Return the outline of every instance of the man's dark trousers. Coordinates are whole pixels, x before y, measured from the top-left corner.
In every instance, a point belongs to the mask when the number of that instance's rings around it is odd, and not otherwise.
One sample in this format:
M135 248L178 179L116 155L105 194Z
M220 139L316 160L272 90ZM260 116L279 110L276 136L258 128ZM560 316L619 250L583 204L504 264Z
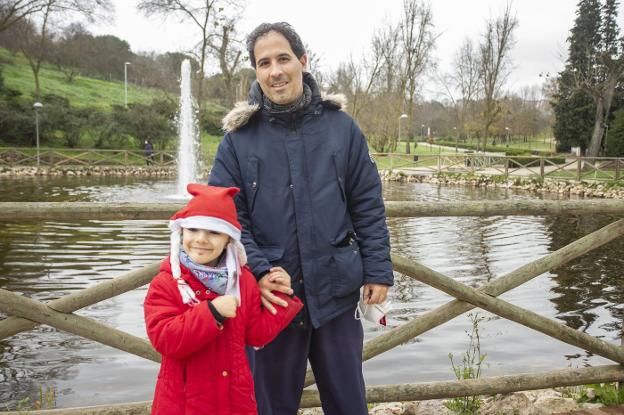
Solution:
M360 321L354 319L354 310L349 310L314 330L309 324L302 326L289 326L270 344L255 352L250 361L253 371L259 415L296 415L299 405L307 367L308 356L316 379L325 415L368 415L365 397L365 388L362 372L363 329Z

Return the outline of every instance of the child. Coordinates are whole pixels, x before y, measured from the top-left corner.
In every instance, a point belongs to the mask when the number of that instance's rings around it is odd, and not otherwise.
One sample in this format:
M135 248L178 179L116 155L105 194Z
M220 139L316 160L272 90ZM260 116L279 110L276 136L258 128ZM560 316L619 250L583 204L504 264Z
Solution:
M246 265L245 250L240 241L241 226L238 222L233 197L240 189L191 184L186 189L194 196L184 208L172 216L169 225L171 232L171 252L161 265L160 273L152 280L144 304L146 327L150 341L162 356L151 414L257 414L253 382L245 353L245 345L262 346L273 340L303 307L299 299L275 292L274 294L287 302L287 307L276 306L276 315L261 306L260 292L255 279ZM282 268L272 270L276 282L290 287L290 277Z

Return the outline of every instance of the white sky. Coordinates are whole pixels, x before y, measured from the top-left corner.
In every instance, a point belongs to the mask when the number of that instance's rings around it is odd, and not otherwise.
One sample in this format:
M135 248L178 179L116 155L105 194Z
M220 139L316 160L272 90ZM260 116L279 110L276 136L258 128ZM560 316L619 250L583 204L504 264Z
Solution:
M340 61L345 61L352 55L356 61L367 50L374 30L386 21L397 22L400 17L403 0L314 0L305 2L294 0L249 0L239 29L241 33L246 34L261 22L287 21L296 29L305 43L320 56L322 70L334 69ZM554 74L562 69L567 51L566 39L574 21L577 0L515 0L512 5L519 22L515 35L516 43L512 51L513 71L508 81L508 87L513 91L525 86L541 84L540 73ZM477 43L486 19L499 15L506 5L506 0L431 0L435 30L439 35L434 55L441 71L450 71L450 64L457 49L467 36ZM90 27L91 31L98 34L110 33L128 41L133 51L183 51L189 49L197 38L190 23L180 24L173 18L163 21L157 17L147 19L135 10L136 0L113 0L116 7L116 20L114 25L103 27ZM620 5L619 22L620 28L624 28L624 7Z

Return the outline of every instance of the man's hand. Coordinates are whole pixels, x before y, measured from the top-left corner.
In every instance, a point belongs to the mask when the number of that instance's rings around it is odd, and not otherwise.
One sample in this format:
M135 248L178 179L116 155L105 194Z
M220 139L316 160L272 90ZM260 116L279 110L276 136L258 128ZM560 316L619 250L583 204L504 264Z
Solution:
M364 304L379 304L386 300L389 287L387 285L370 283L363 286L363 298Z
M224 295L218 297L211 301L216 310L224 317L231 318L236 317L236 309L238 305L238 300L236 297L229 295Z
M273 267L267 274L262 277L258 283L260 290L262 304L273 314L278 313L272 303L287 307L287 302L274 295L271 291L277 291L289 295L293 293L291 286L291 279L288 273L281 267Z

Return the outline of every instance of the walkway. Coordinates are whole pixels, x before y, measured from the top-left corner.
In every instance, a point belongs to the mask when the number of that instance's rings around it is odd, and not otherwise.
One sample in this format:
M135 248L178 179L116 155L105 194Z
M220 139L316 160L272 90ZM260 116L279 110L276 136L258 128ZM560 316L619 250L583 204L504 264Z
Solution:
M553 414L556 415L624 415L624 405L620 405L616 406L603 407L598 409L588 409L576 411L565 413Z

